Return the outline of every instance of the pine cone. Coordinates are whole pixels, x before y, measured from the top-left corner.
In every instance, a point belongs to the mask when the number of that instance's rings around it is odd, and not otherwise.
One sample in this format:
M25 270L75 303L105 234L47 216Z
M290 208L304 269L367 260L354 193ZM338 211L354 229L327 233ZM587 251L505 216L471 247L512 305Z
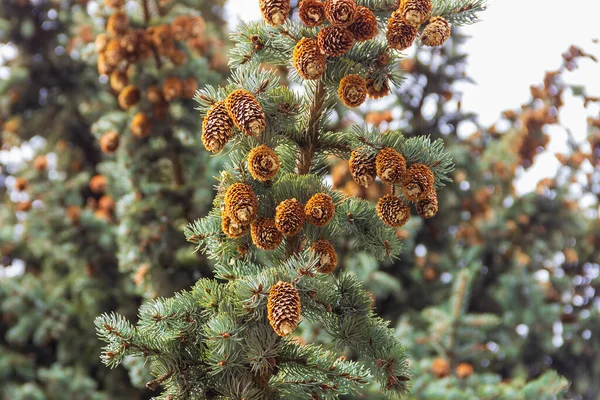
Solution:
M150 119L144 112L139 112L134 115L130 127L133 134L136 138L141 138L149 136L151 132L152 127L152 123Z
M405 197L409 200L415 202L422 200L434 189L434 176L431 170L424 164L415 163L409 168L404 176L402 184L402 189Z
M198 89L198 81L193 77L188 77L183 80L183 91L182 95L184 99L193 99Z
M129 29L129 19L126 13L121 11L117 11L108 18L106 28L107 32L112 36L120 36L125 34Z
M465 379L472 375L474 371L473 366L468 363L464 362L459 364L458 364L455 370L455 373L457 377L461 379Z
M302 38L296 45L293 52L293 63L294 67L302 78L309 80L319 79L324 73L326 69L326 59L319 49L317 39L306 38Z
M25 179L21 177L17 177L15 180L15 189L18 191L23 191L27 189L28 185L28 181Z
M351 108L360 106L367 99L367 87L365 79L359 75L352 74L344 77L340 82L338 90L338 96L344 105Z
M405 21L414 26L417 27L429 19L432 11L432 0L402 0L399 9L401 14Z
M169 58L172 63L176 66L180 66L184 64L187 60L187 56L185 52L181 50L177 49L175 49L170 53Z
M119 146L120 139L118 133L115 131L109 131L102 136L100 140L100 146L102 151L107 154L111 154L115 152Z
M114 200L111 196L107 195L103 195L98 201L98 208L108 212L111 213L114 211L116 204Z
M117 67L124 59L125 54L122 48L119 40L115 39L110 39L107 43L103 53L105 58L106 63L111 67Z
M314 27L322 25L325 19L325 7L323 3L319 0L302 0L299 6L299 16L302 22L306 25L310 27Z
M302 230L305 219L305 214L303 205L297 200L294 198L282 201L276 208L275 223L278 230L286 236L295 236Z
M75 205L71 205L66 208L65 213L67 217L71 222L73 224L77 225L80 221L82 211L80 207Z
M447 41L451 34L451 27L448 21L441 17L433 17L428 25L424 29L421 35L421 43L426 46L441 46Z
M165 102L161 89L157 86L155 85L151 85L146 88L146 97L148 101L152 104L156 104L163 103Z
M434 188L425 198L417 202L416 207L417 212L419 216L426 219L434 217L438 211L438 203L437 194Z
M406 162L404 157L393 148L385 148L380 150L376 158L376 167L377 175L384 183L391 184L397 184L401 182L403 176L406 172Z
M265 145L262 145L251 150L248 157L248 169L253 178L264 182L271 180L275 177L280 167L280 162L278 157L274 150Z
M387 194L380 199L377 205L377 213L380 219L386 224L392 227L400 227L406 224L410 217L410 208L400 198L390 194Z
M234 126L233 121L229 115L224 101L220 101L212 105L203 121L202 128L202 141L206 149L214 153L221 151L232 136L233 126Z
M311 197L306 204L305 209L306 220L315 226L322 227L327 225L333 217L335 212L335 205L332 198L328 194L322 193L317 193Z
M101 33L96 36L95 41L95 49L96 53L102 53L106 47L108 43L109 39L107 35L103 33Z
M104 1L106 6L112 8L120 8L124 5L126 0L106 0Z
M90 179L89 186L91 191L95 194L99 194L105 192L107 187L108 183L106 179L103 175L96 175Z
M182 96L183 90L183 85L181 80L177 77L170 77L164 80L163 87L162 87L164 99L168 102L173 101Z
M174 18L171 24L171 29L175 40L182 41L187 39L190 35L192 20L190 16L185 15L181 15Z
M229 215L225 214L222 217L221 225L223 233L228 237L234 239L240 238L246 235L249 229L249 225L243 225L236 222L231 219Z
M318 46L322 53L331 57L337 57L346 54L351 48L354 43L354 36L348 29L340 26L329 26L320 30L318 34Z
M335 268L337 266L338 258L337 254L332 244L327 240L319 240L312 245L310 249L311 252L315 253L319 260L317 266L318 272L325 274L331 273Z
M133 85L128 85L121 91L118 97L118 102L120 106L123 110L127 110L136 105L140 100L140 92L138 88Z
M388 30L386 35L389 47L398 50L405 50L411 46L418 34L418 28L410 24L403 19L401 12L397 9L391 16L388 21Z
M368 187L375 180L376 174L376 167L375 156L369 152L365 147L360 147L352 152L349 161L349 167L351 175L354 181L361 186Z
M267 306L269 321L275 332L280 336L287 336L295 330L300 320L301 310L301 305L300 298L296 289L291 283L280 281L270 288Z
M175 47L175 43L173 33L170 25L165 25L167 24L149 28L146 29L146 35L149 36L150 41L161 55L169 55Z
M128 31L120 40L121 47L125 54L126 59L131 62L136 62L139 58L148 53L149 49L147 45L144 40L144 30Z
M360 6L357 9L357 13L355 19L348 27L354 36L354 40L361 42L373 39L378 33L378 22L373 12L369 8Z
M257 136L263 132L266 126L266 122L265 115L260 104L253 94L245 90L237 90L229 94L225 102L228 112L236 126L247 136Z
M290 11L290 0L259 0L259 4L262 15L265 20L269 25L276 26L284 23L286 20Z
M379 99L385 97L389 94L390 90L389 85L387 81L383 81L383 83L378 88L375 79L367 79L366 81L367 89L367 93L370 98L375 99Z
M439 357L441 358L436 358L432 363L432 371L435 376L439 378L447 377L450 373L450 365L448 361L444 358Z
M48 166L48 161L46 156L44 155L38 155L34 160L34 169L39 172L46 170Z
M357 8L355 0L325 0L325 15L327 19L332 25L337 26L347 26L353 22L357 13Z
M266 218L258 218L251 226L251 235L253 243L259 248L265 250L274 250L279 246L283 239L282 233L276 228L274 220Z
M125 71L115 70L110 75L110 85L112 89L116 92L120 93L127 85L128 83L128 79L127 75Z
M251 187L249 185L242 183L236 183L231 185L227 191L224 200L226 214L231 217L232 220L241 225L248 225L255 219L258 209L258 203L257 198Z

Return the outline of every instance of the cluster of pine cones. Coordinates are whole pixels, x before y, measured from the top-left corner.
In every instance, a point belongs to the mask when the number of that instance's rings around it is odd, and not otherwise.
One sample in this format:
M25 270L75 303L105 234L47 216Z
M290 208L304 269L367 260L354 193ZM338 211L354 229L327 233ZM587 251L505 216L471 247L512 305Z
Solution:
M364 146L353 151L349 161L349 167L352 178L358 184L367 188L378 177L385 183L391 185L400 185L405 199L415 203L417 212L422 218L430 218L436 215L438 208L437 194L434 185L434 174L428 166L418 163L413 163L408 169L405 157L393 148L383 148L375 154L368 148ZM399 197L392 194L387 194L380 199L377 206L377 213L381 220L386 224L393 227L400 227L406 224L410 217L410 207Z
M451 32L451 25L442 17L435 17L431 18L432 6L432 0L401 0L399 7L388 20L387 42L390 47L397 50L404 50L410 47L418 35L419 28L422 24L426 24L421 34L421 44L428 46L442 46L450 36Z

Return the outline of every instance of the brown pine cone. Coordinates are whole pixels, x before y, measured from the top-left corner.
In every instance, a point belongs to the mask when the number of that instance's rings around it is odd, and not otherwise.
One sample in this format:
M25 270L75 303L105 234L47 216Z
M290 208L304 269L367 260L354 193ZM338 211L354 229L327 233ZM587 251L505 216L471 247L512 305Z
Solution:
M98 208L106 211L110 213L114 211L116 204L114 200L111 196L107 195L103 195L98 201Z
M299 75L306 80L310 80L319 79L324 73L326 69L326 58L319 49L317 39L307 38L302 38L296 45L293 52L293 64Z
M228 237L234 239L240 238L244 236L248 233L249 229L249 225L243 225L233 220L225 213L222 217L221 225L223 233Z
M432 371L435 376L439 378L442 378L447 376L450 375L450 365L448 361L444 358L439 357L435 359L432 363Z
M402 0L399 9L402 16L408 23L412 25L417 27L429 19L432 11L432 0Z
M405 50L411 46L418 34L418 28L405 21L402 16L400 10L396 10L391 16L388 21L388 30L386 35L389 47L398 50Z
M317 37L319 50L324 54L331 57L337 57L346 54L352 47L354 43L354 37L351 31L344 27L338 26L329 26L320 30Z
M104 1L106 6L112 8L121 8L125 4L125 0L106 0Z
M18 191L23 191L27 189L28 185L28 181L25 179L21 177L17 177L15 180L15 189Z
M128 31L120 40L121 47L125 54L126 59L131 62L135 62L143 56L149 52L149 48L145 42L143 30Z
M312 196L306 204L305 209L306 220L315 226L322 227L327 225L331 221L334 216L335 210L335 205L332 198L328 194L322 193L317 193Z
M90 179L89 186L91 191L95 194L99 194L105 192L107 187L108 183L106 179L103 175L96 175Z
M297 200L294 198L282 201L276 208L275 223L278 230L286 236L295 236L302 230L305 220L305 214L303 205Z
M338 96L344 105L352 108L357 107L364 103L367 97L367 87L365 79L359 75L353 74L344 77L340 82L338 89Z
M169 58L173 64L173 65L178 66L180 66L184 64L187 60L187 56L185 52L181 50L175 49L170 53Z
M105 58L105 62L111 67L117 67L124 59L125 54L118 39L110 39L107 43L104 49L103 53Z
M387 225L394 227L400 227L406 224L410 217L410 208L400 198L390 194L387 194L380 199L377 205L377 213L380 219Z
M158 86L154 85L153 85L146 87L146 97L148 101L152 104L157 104L164 103L165 101L161 90Z
M437 214L438 210L438 203L437 194L434 188L425 198L417 202L416 206L417 214L423 218L432 218Z
M115 131L109 131L102 136L100 140L100 146L102 151L107 154L111 154L115 152L119 146L120 140L118 133Z
M107 32L112 36L120 36L125 34L129 29L129 19L126 13L121 11L117 11L108 18L106 28Z
M150 42L154 45L158 52L162 55L169 55L174 48L175 50L175 43L173 33L170 25L159 25L161 26L151 27L146 29L146 34Z
M141 138L149 136L151 132L152 127L152 123L148 115L142 112L139 112L134 115L130 127L133 134L136 138Z
M102 53L106 47L108 43L109 39L107 35L103 33L101 33L96 36L95 41L95 49L96 53Z
M357 13L355 19L348 27L354 36L354 40L361 42L370 40L374 38L378 33L378 25L377 20L373 12L369 8L360 6L357 9Z
M82 211L80 207L75 205L71 205L66 208L65 213L67 217L71 222L73 224L77 225L80 221Z
M121 91L118 97L118 101L119 105L123 110L127 110L136 105L140 100L140 92L138 88L133 85L128 85Z
M249 225L255 219L258 209L258 201L256 196L252 189L249 185L242 183L235 183L228 188L224 200L226 213L232 220L241 225Z
M259 0L259 5L262 15L265 20L269 25L276 26L284 23L285 22L290 11L290 0Z
M247 136L258 136L265 130L266 124L265 115L260 104L253 94L245 90L236 90L227 97L225 102L228 112L236 126Z
M48 162L46 156L44 155L39 155L34 159L33 166L34 164L34 169L39 172L46 170L48 166Z
M447 41L451 34L451 27L448 21L441 17L433 17L428 25L424 29L421 35L421 43L426 46L441 46Z
M349 161L349 170L354 181L361 186L366 187L370 186L374 182L376 175L376 166L375 155L369 152L366 147L360 147L352 152Z
M375 99L379 99L385 97L389 94L390 90L389 85L387 81L383 81L383 83L377 88L377 82L373 79L367 79L366 81L367 89L367 93L370 98Z
M202 128L202 141L206 149L214 153L221 151L230 139L232 135L234 124L228 112L223 100L212 105L203 121Z
M265 250L274 250L279 246L283 239L283 235L276 227L273 219L265 218L258 218L251 226L251 235L253 243L259 248Z
M280 336L287 336L295 330L300 320L301 310L301 305L300 298L296 289L291 283L280 281L270 288L267 306L269 321L275 332Z
M197 90L198 90L198 81L193 77L188 77L183 80L183 91L182 95L184 99L193 99Z
M406 161L404 157L393 148L385 148L380 150L376 158L376 165L377 175L385 184L397 184L401 182L403 177L406 172Z
M415 202L422 200L434 189L434 176L429 167L423 164L415 163L409 168L404 176L402 184L402 189L405 197L409 200Z
M458 364L455 370L455 373L457 377L461 379L465 379L472 375L474 371L473 366L468 363L464 362L459 364Z
M198 37L204 35L206 28L206 24L204 19L200 16L194 16L196 17L192 17L190 25L190 36L193 38Z
M332 244L327 240L319 240L312 245L310 249L311 252L315 253L319 260L317 266L318 272L325 274L331 273L335 268L337 266L338 258L337 254Z
M175 40L182 41L187 39L190 35L192 20L190 16L185 15L181 15L174 18L171 24L171 29Z
M355 0L325 0L325 15L327 19L332 25L337 26L347 26L353 22L357 13L357 8Z
M128 83L128 79L127 75L125 71L118 70L114 70L110 75L110 85L111 87L115 92L119 93L126 87Z
M183 90L183 85L181 80L177 77L168 77L164 82L162 87L164 99L168 102L174 101L175 100L182 96Z
M302 22L306 25L310 27L314 27L322 25L325 19L325 8L323 3L319 0L302 0L299 6L299 16Z
M280 162L278 156L274 150L265 145L261 145L251 150L248 157L248 169L253 178L264 182L271 180L275 177L280 167Z

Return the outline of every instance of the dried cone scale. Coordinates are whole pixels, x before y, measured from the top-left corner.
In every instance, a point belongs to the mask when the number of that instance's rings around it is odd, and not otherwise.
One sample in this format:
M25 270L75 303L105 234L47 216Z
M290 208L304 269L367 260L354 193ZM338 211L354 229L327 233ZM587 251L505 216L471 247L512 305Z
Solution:
M248 169L253 178L264 182L271 180L275 177L280 167L280 162L278 157L274 150L265 145L262 145L251 150L248 157Z
M288 336L295 330L300 320L301 310L301 305L300 298L296 289L291 283L280 281L271 287L268 298L267 309L269 322L276 333L280 336Z
M306 220L315 226L322 227L327 225L333 217L335 212L335 205L332 198L328 194L322 193L318 193L313 195L306 204L305 209Z
M226 214L235 222L242 225L248 225L255 219L258 208L258 203L257 198L251 187L246 184L238 182L230 186L227 191L224 200Z
M422 200L434 189L434 176L431 170L424 164L415 163L409 167L403 179L402 188L404 195L408 200L415 202Z
M430 17L432 10L432 0L402 0L399 9L401 13L403 18L409 23L414 26L418 26L427 21Z
M421 44L428 46L441 46L447 41L450 36L451 32L451 27L448 21L441 17L433 17L430 22L424 29L421 35Z
M353 22L357 12L357 8L355 0L325 0L325 14L327 19L332 25L337 26L347 26Z
M400 227L406 224L410 217L410 207L403 202L399 197L389 194L387 194L380 199L377 205L377 213L380 219L386 224L392 227Z
M364 187L367 187L371 185L375 179L376 175L376 167L375 156L369 153L366 148L362 147L353 151L349 160L349 167L352 178L358 184Z
M344 77L340 82L338 89L338 96L344 105L352 108L357 107L364 103L367 97L367 85L365 79L359 75L353 74Z
M301 21L306 25L310 27L314 27L319 26L324 22L325 18L325 9L324 5L321 0L302 0L299 6L298 10Z
M266 126L266 122L265 115L260 104L253 94L245 90L240 89L233 92L225 99L225 103L228 112L236 126L247 136L257 136L263 132Z
M223 233L230 238L235 239L240 238L244 236L248 233L249 229L249 225L244 225L239 223L232 220L229 215L225 214L222 217L222 229Z
M388 21L388 29L386 37L387 37L388 46L397 50L404 50L410 47L416 38L418 33L418 28L405 21L400 10L396 10L391 16Z
M354 37L351 31L346 28L339 26L329 26L320 30L318 34L318 46L322 53L330 57L337 57L346 54L351 48L354 43Z
M306 80L312 80L319 79L324 73L326 69L326 57L321 52L318 46L317 39L307 38L302 38L296 45L293 52L293 64L299 75Z
M423 218L432 218L437 214L438 210L438 204L437 193L433 188L426 197L421 200L417 202L416 206L417 214Z
M318 272L326 274L331 273L335 268L337 266L338 258L337 254L332 244L327 240L319 240L312 245L310 249L311 252L315 253L319 260L317 266Z
M394 149L390 148L385 148L380 150L376 158L376 167L377 175L385 184L397 184L401 182L402 178L406 172L406 162L404 157Z
M273 219L265 218L258 218L251 226L251 235L253 243L259 248L265 250L274 250L279 246L283 239L283 235L276 227Z
M212 105L203 121L202 128L202 141L206 149L214 153L221 151L230 139L231 138L234 125L233 121L229 115L224 101L220 101Z
M361 6L357 8L357 13L354 21L347 27L352 33L356 41L362 42L363 41L367 41L373 39L377 35L378 31L378 26L377 20L374 14L369 8Z
M290 11L290 0L259 0L259 4L260 10L265 20L269 25L276 26L284 23Z
M286 236L295 236L302 230L305 220L305 212L304 207L296 198L283 200L276 208L275 223L278 230Z

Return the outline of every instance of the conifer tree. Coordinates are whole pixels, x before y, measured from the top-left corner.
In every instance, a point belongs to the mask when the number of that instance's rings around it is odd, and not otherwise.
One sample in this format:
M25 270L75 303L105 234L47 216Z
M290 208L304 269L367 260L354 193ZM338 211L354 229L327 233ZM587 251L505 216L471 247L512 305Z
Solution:
M450 36L450 25L474 22L485 4L481 1L377 1L329 0L324 2L305 0L297 7L300 21L296 21L288 0L260 0L264 23L242 23L232 37L236 43L231 55L232 76L225 87L206 86L196 94L203 123L202 139L207 151L229 155L218 180L213 210L186 228L187 239L213 260L215 279L201 278L191 290L177 293L174 297L157 299L142 306L136 326L114 312L96 318L97 333L107 344L101 358L112 368L131 355L151 361L154 378L146 384L152 391L162 387L162 396L169 398L336 398L375 382L385 395L405 394L411 381L404 349L386 322L374 312L372 298L354 274L339 270L336 248L343 245L381 260L398 258L402 244L394 229L407 223L412 207L425 216L435 213L437 191L446 185L454 165L441 140L433 140L425 134L409 138L397 130L380 133L377 128L356 126L342 132L334 132L336 106L357 107L368 98L382 98L403 80L396 67L402 50L410 46L421 30L422 44L441 45ZM331 155L347 158L354 181L369 187L378 175L393 191L380 199L377 206L329 188L325 181ZM321 330L328 338L327 346L289 337L304 325ZM280 68L289 68L290 86L280 84Z

